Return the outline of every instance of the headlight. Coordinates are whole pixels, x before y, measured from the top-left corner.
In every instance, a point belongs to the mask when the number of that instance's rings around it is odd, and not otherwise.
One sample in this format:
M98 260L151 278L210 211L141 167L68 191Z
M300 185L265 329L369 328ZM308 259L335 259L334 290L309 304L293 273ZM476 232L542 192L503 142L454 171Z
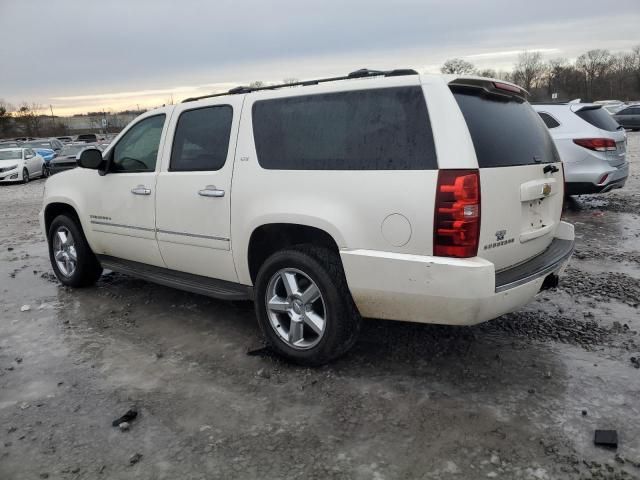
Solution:
M0 173L5 172L7 172L13 170L17 168L17 164L15 165L3 168L0 168Z

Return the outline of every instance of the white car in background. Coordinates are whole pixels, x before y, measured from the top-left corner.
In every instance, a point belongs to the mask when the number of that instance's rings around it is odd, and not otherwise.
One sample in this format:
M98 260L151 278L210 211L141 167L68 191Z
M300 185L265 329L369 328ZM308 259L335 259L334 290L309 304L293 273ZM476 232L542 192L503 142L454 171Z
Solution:
M0 150L0 183L19 182L28 183L31 178L42 177L48 177L47 167L43 158L30 148L6 148Z
M533 106L549 129L564 165L567 195L602 193L623 187L628 177L629 167L626 157L626 132L600 104L576 103L566 104L533 104Z

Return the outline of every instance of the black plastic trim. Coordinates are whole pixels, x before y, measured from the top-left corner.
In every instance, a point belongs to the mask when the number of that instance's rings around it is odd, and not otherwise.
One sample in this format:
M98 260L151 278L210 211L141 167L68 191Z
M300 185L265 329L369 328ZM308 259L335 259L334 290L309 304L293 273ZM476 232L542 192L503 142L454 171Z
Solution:
M253 298L253 287L217 279L177 271L104 255L96 255L103 268L115 271L155 283L202 295L225 300L249 300Z
M418 72L412 69L397 69L384 71L378 70L371 70L366 68L350 72L347 76L332 77L281 84L271 85L260 87L240 86L232 88L226 92L201 96L188 98L182 101L182 103L190 102L208 98L237 94L247 94L255 91L270 90L275 90L280 88L302 86L316 85L322 83L351 79L375 77L378 76L391 77L411 75L418 75Z
M495 292L498 293L530 282L538 278L553 272L560 267L562 263L569 259L573 252L575 243L574 240L566 240L555 238L547 249L539 255L527 261L512 268L495 273Z

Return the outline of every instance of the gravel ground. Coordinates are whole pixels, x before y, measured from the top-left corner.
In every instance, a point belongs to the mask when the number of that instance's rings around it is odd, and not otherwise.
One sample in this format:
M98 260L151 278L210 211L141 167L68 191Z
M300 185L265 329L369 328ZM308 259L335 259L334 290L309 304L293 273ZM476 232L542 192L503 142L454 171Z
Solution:
M474 327L449 327L367 320L361 339L348 356L319 370L294 367L268 355L246 355L260 344L251 304L221 302L110 273L104 275L96 288L72 291L60 286L51 274L45 244L37 223L44 181L0 188L0 312L0 480L49 478L224 479L270 478L407 479L490 478L523 479L640 479L640 328L640 221L640 133L628 134L632 176L625 189L601 196L580 197L567 203L565 217L577 226L577 252L558 289L542 293L526 309ZM593 446L595 428L617 429L620 443L616 451ZM110 425L133 404L140 412L126 432Z

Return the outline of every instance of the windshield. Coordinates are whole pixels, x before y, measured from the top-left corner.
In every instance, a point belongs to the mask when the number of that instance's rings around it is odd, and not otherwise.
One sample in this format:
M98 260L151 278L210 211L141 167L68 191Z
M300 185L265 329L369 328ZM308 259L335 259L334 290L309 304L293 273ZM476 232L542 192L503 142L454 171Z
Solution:
M61 155L71 156L69 155L76 155L83 150L87 148L87 147L86 143L85 145L76 145L66 146L62 149Z
M22 159L22 151L20 150L0 150L0 160L18 160Z

